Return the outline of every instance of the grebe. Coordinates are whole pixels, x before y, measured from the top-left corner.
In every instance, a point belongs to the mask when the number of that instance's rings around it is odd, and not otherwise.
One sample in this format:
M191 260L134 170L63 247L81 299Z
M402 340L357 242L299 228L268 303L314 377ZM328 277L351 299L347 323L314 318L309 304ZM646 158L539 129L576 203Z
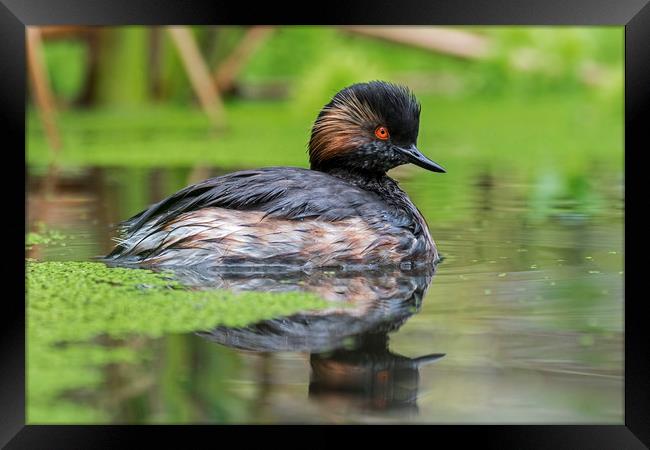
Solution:
M409 162L434 172L446 172L443 168L423 155L416 147L419 126L420 104L408 88L380 81L350 85L338 92L320 112L313 126L308 150L311 168L275 167L241 171L209 179L187 187L148 208L121 224L122 235L115 249L105 258L116 263L156 266L287 266L305 268L327 267L390 266L409 267L436 263L438 254L424 218L395 180L386 175L387 170Z

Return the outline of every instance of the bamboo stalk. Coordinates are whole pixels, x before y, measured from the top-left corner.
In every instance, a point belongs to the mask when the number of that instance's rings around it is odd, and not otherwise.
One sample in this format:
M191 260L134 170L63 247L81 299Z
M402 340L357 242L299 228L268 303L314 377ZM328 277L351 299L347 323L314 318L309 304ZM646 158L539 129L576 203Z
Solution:
M88 35L96 32L98 27L88 26L40 26L39 29L40 33L43 38L51 39L77 37L81 35Z
M407 27L389 26L342 26L341 29L347 32L358 34L417 47L458 57L470 59L479 59L487 56L489 48L489 40L482 36L464 31L441 27L431 27L411 26Z
M41 36L40 31L37 27L26 27L27 33L27 57L29 68L29 73L32 84L34 97L39 114L40 119L43 125L50 148L58 155L61 146L61 140L59 131L56 124L55 111L56 110L54 98L51 89L45 63Z
M214 77L217 87L223 92L229 91L233 88L235 80L245 65L250 59L258 48L263 44L273 31L273 27L267 26L255 26L248 29L244 36L235 48L222 63L218 66L214 72Z
M178 50L186 72L203 109L215 128L223 128L225 121L225 113L223 104L218 91L212 80L208 66L205 60L201 54L190 28L186 26L169 26L168 30Z

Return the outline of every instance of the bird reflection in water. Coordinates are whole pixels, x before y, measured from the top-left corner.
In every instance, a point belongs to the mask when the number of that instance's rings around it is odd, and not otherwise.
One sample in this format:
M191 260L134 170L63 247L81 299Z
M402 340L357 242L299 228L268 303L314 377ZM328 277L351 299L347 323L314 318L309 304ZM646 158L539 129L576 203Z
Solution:
M412 358L391 352L389 348L389 333L396 331L414 314L418 312L434 273L434 268L405 271L385 271L357 272L351 271L277 272L229 272L221 270L201 273L192 270L176 271L181 282L196 288L222 288L238 291L260 290L267 292L303 291L313 293L331 301L344 303L346 307L335 307L324 310L303 312L287 317L264 321L251 326L240 328L219 327L199 334L212 341L233 348L257 352L310 352L311 372L309 390L310 398L324 403L355 407L364 410L407 413L416 414L420 367L442 358L445 354L435 353Z
M311 398L339 403L340 397L344 397L362 410L397 410L404 412L417 413L417 399L419 384L419 367L442 358L445 354L431 354L415 358L410 358L394 353L389 350L387 333L366 333L356 336L355 347L337 349L331 352L321 353L312 353L310 358L311 370L309 393Z

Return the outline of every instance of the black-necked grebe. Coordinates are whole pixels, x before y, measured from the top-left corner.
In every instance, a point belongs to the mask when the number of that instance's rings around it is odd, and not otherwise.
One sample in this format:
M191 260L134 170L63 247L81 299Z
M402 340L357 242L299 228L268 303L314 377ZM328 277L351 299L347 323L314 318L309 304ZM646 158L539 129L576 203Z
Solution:
M443 168L423 155L416 147L419 125L420 105L408 88L384 82L376 81L352 85L338 92L319 114L313 126L309 146L310 169L277 167L241 171L206 180L185 188L122 223L122 237L107 259L117 262L142 265L209 266L296 266L301 267L408 266L433 263L439 257L423 216L386 171L409 162L435 172L444 172Z

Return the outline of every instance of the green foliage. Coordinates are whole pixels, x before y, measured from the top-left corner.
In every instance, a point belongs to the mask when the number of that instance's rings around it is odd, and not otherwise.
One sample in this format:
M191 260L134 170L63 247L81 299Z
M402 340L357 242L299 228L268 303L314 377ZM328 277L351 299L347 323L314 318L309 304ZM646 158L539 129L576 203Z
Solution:
M333 79L327 74L337 69L328 65L347 65L351 75L359 75L355 80L373 78L375 74L406 81L414 77L435 91L451 94L486 96L505 95L541 96L549 93L584 91L612 100L621 97L623 82L623 27L514 27L510 26L464 27L468 31L484 36L489 40L491 50L487 58L479 60L467 60L404 45L348 33L334 27L289 26L277 28L245 66L240 78L246 83L261 83L273 80L283 80L298 90L312 89L316 92L329 92ZM149 56L147 49L151 29L137 25L106 30L100 55L99 88L99 103L129 106L143 102L147 97L151 71L157 70L148 64ZM72 40L46 42L46 57L55 92L65 98L72 98L81 88L87 56L83 43ZM186 104L195 98L175 47L167 34L162 28L161 86L163 98L173 102ZM214 67L234 49L244 32L244 27L224 26L215 28L194 26L193 31L208 62Z
M314 119L325 103L344 87L359 82L374 80L382 80L391 81L386 72L363 54L352 51L348 51L339 55L328 54L314 66L307 70L293 88L294 97L292 107L299 116L311 110Z
M99 103L111 105L118 105L130 106L142 104L147 100L148 92L148 58L147 54L148 30L143 27L124 27L117 33L104 32L102 43L102 56L99 69L101 75L98 80L98 90L97 94Z
M493 44L489 57L479 61L464 60L401 45L349 34L327 27L279 27L246 66L241 78L246 82L260 82L282 78L290 85L291 98L280 102L246 102L233 99L225 104L229 130L217 136L211 131L209 121L195 105L187 77L167 33L163 30L162 96L175 102L145 105L148 82L146 48L150 31L142 27L127 27L111 30L103 47L99 95L103 108L63 111L58 117L64 145L59 162L63 165L119 165L131 167L217 165L227 169L265 165L306 165L305 148L315 115L337 90L354 82L380 78L410 84L423 104L420 138L423 149L436 149L450 168L457 171L467 156L474 155L489 165L507 164L519 167L560 166L576 171L585 169L597 155L616 167L622 167L623 30L619 27L584 28L568 27L468 27L470 31L487 36ZM52 77L60 80L77 79L70 73L78 70L83 51L78 44L51 42L46 47ZM219 27L217 31L196 27L195 34L210 58L219 61L233 48L243 32L242 27ZM45 166L52 156L35 111L29 108L28 161L31 166Z
M483 80L482 92L489 95L501 94L542 95L554 92L590 91L610 100L621 98L622 90L624 36L622 27L583 28L577 27L492 27L480 29L493 41L491 53L485 64L485 71L479 71Z
M438 85L451 78L461 86L463 94L484 96L511 95L537 96L560 91L564 92L585 91L606 93L609 99L622 95L623 27L485 27L463 27L468 31L484 36L489 40L491 49L487 58L480 60L466 60L403 45L345 33L332 28L318 27L283 27L268 41L247 66L243 75L245 80L256 82L267 79L283 78L301 81L312 71L329 71L324 63L352 57L352 68L367 73L368 63L392 78L407 77L416 73ZM324 87L315 82L311 87L317 91Z
M102 339L121 339L135 335L155 338L172 333L184 333L210 329L218 325L237 327L267 319L289 315L297 311L324 308L328 303L313 296L299 293L271 294L256 292L237 294L224 291L194 291L185 289L167 274L159 274L143 269L109 268L100 263L80 262L37 262L27 261L28 423L93 422L106 419L90 404L79 406L66 399L66 393L85 391L103 383L101 368L110 363L139 361L148 356L127 348L114 348L100 344Z
M72 101L77 94L82 89L84 77L84 68L87 64L88 58L86 49L83 43L79 41L65 40L48 42L45 48L45 63L48 70L48 76L53 91L57 96L65 101Z
M335 34L332 29L318 29L296 26L298 27L282 27L278 28L247 65L243 74L244 79L248 81L262 81L270 79L294 79L314 64L317 59L323 55L336 39Z

